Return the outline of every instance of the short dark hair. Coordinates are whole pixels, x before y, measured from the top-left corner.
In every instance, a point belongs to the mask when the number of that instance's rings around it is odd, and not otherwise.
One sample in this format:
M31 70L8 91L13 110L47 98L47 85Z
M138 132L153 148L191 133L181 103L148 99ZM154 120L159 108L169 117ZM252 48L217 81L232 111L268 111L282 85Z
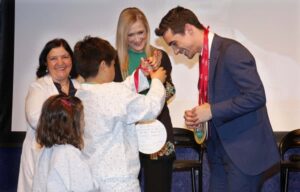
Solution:
M157 36L163 36L166 31L170 28L174 34L178 33L183 34L184 32L185 24L189 24L193 25L197 28L200 29L204 29L204 27L199 21L197 17L191 10L183 8L184 7L177 6L177 7L170 10L162 19L160 23L158 28L154 29Z
M70 144L74 146L79 149L83 149L83 129L81 119L81 115L83 115L83 106L81 101L79 98L72 96L59 95L55 95L50 97L44 102L38 124L36 133L36 137L37 141L41 146L51 147L56 144Z
M98 37L93 37L87 36L81 41L77 42L74 48L74 57L76 68L79 74L84 78L94 77L97 75L99 67L101 61L105 61L106 65L110 66L111 62L116 59L116 55L117 55L116 51L111 45L108 41L105 40Z
M57 38L47 42L40 54L39 59L39 64L38 68L36 72L36 76L39 78L45 76L47 73L48 75L47 68L47 57L50 51L54 48L63 47L69 54L72 60L72 68L70 73L70 77L72 78L76 78L78 76L78 72L77 74L75 67L73 67L73 52L67 41L61 38Z

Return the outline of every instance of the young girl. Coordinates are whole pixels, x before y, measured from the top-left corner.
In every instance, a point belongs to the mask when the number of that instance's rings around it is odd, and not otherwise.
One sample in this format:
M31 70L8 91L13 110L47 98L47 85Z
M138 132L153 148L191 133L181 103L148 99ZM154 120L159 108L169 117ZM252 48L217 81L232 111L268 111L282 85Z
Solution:
M46 192L67 191L72 191L76 192L83 191L90 191L94 189L94 185L90 169L84 159L80 150L83 148L83 125L84 127L83 107L81 100L76 97L72 97L61 95L56 95L48 98L43 105L41 114L37 128L36 138L38 143L42 148L37 161L33 182L33 191L36 192L48 191Z

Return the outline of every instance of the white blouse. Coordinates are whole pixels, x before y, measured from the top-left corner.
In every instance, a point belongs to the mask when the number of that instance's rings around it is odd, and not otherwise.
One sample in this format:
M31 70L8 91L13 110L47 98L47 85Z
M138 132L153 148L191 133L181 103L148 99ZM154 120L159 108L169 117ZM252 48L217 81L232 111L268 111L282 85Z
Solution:
M42 148L39 154L37 161L33 182L33 192L85 192L95 190L97 185L93 181L90 169L80 150L76 148L72 145L67 144L65 145L55 145L50 148Z

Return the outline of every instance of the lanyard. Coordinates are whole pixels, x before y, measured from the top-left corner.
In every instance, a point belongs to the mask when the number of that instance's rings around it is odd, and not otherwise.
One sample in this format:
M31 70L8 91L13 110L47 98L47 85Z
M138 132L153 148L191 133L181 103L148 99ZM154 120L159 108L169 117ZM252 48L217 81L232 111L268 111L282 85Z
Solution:
M208 101L208 68L209 62L208 55L209 51L208 44L208 40L209 26L208 28L204 30L204 34L202 55L199 58L199 79L198 83L199 97L199 101L198 99L199 105L204 103Z

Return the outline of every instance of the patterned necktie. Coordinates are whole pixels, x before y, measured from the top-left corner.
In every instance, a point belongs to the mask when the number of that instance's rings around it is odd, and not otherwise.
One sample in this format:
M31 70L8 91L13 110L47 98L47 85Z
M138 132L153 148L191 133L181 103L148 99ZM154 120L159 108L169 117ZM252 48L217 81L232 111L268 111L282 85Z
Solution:
M208 101L208 67L209 63L208 56L209 51L208 44L208 38L209 26L208 28L204 30L204 34L202 55L200 56L199 57L199 79L198 83L199 97L198 101L199 105L204 103Z

